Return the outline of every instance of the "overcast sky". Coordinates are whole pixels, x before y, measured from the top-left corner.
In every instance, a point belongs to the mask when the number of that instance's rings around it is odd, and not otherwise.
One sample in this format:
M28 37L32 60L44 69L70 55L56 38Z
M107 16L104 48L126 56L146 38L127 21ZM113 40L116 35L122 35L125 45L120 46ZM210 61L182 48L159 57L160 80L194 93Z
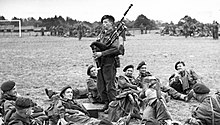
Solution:
M124 13L128 7L132 2L133 6L128 13L126 17L130 20L135 20L139 14L144 14L147 18L155 20L160 20L164 22L168 22L172 21L177 24L178 20L186 15L192 16L190 17L195 18L199 21L205 23L212 23L213 20L220 22L220 0L0 0L0 16L4 16L6 19L10 19L14 17L23 18L34 17L36 20L40 17L45 18L57 16L62 16L63 18L70 17L77 20L84 21L94 22L95 21L100 21L100 19L103 15L108 14L113 15L117 21L121 19Z

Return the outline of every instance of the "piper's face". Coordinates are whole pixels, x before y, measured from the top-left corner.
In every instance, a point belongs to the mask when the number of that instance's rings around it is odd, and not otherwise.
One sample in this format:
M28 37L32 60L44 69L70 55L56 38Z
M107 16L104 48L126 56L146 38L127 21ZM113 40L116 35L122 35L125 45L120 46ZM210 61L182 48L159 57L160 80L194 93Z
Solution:
M181 63L180 62L177 66L177 71L181 71L185 70L185 66Z
M132 76L133 74L133 70L135 69L131 68L129 68L125 71L125 75L128 76Z
M143 74L147 72L147 66L145 65L143 65L139 70L140 73Z
M64 98L69 99L71 100L73 97L73 90L71 88L67 88L69 89L66 89L63 95Z
M113 23L114 22L112 22L108 19L104 19L103 21L103 25L104 29L108 30L111 29L112 29Z
M92 77L96 77L97 75L97 71L95 67L94 67L90 69L90 74Z

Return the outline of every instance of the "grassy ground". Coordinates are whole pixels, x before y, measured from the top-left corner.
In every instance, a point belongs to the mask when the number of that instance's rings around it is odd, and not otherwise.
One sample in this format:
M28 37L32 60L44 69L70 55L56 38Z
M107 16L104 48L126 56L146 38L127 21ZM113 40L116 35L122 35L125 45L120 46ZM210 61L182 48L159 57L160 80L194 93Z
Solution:
M46 109L48 99L44 91L45 88L50 88L54 90L60 90L65 85L71 85L75 87L81 87L86 86L86 77L87 79L86 71L89 64L94 64L92 57L92 52L89 46L96 38L83 38L80 42L75 38L49 37L44 36L46 37L35 37L13 38L0 38L0 84L5 81L10 80L14 80L17 84L18 91L21 95L30 97ZM151 34L146 34L144 35L139 35L128 37L125 43L126 50L125 55L121 57L121 66L118 70L118 74L122 74L122 69L125 65L130 64L137 66L139 62L143 60L147 62L148 70L152 72L156 76L161 79L162 83L166 84L170 75L174 72L174 63L180 60L185 61L187 67L195 70L202 78L204 83L211 88L213 92L220 88L220 41L213 40L212 38L191 38L177 37L163 36ZM172 117L176 120L184 121L188 117L190 116L190 106L197 102L192 101L188 103L172 100L168 104L168 108L171 113ZM134 76L138 76L138 71L135 70Z

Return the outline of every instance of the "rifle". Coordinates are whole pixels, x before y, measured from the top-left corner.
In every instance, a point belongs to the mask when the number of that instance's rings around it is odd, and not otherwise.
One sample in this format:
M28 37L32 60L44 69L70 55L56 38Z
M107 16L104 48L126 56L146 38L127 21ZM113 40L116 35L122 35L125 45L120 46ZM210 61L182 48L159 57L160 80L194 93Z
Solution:
M122 18L116 28L112 33L108 39L106 40L106 44L101 43L99 38L98 40L97 40L90 45L91 48L93 53L95 52L107 50L118 38L126 29L126 27L123 21L126 15L130 9L133 5L134 4L130 4L129 8L126 10ZM97 61L96 59L96 64L99 69L100 66L98 59Z

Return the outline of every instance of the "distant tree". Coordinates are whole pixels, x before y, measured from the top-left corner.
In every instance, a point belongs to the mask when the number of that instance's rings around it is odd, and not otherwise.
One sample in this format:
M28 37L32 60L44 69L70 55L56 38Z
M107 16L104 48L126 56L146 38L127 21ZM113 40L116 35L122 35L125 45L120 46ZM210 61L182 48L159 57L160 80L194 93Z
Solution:
M150 24L150 20L144 15L142 14L140 15L139 15L135 21L134 26L135 28L139 28L141 25L146 26Z
M15 17L14 17L10 20L19 20L19 18Z
M6 20L4 16L0 16L0 20Z
M77 20L73 20L72 18L68 17L66 17L66 23L71 26L72 26L77 23Z
M61 16L60 17L59 15L58 20L60 24L64 24L65 23L65 19Z
M145 27L148 29L153 30L151 29L156 29L159 27L155 24L157 23L153 20L148 19L145 15L142 14L138 16L134 23L134 27L136 28Z
M38 19L38 21L42 21L43 20L40 16Z

